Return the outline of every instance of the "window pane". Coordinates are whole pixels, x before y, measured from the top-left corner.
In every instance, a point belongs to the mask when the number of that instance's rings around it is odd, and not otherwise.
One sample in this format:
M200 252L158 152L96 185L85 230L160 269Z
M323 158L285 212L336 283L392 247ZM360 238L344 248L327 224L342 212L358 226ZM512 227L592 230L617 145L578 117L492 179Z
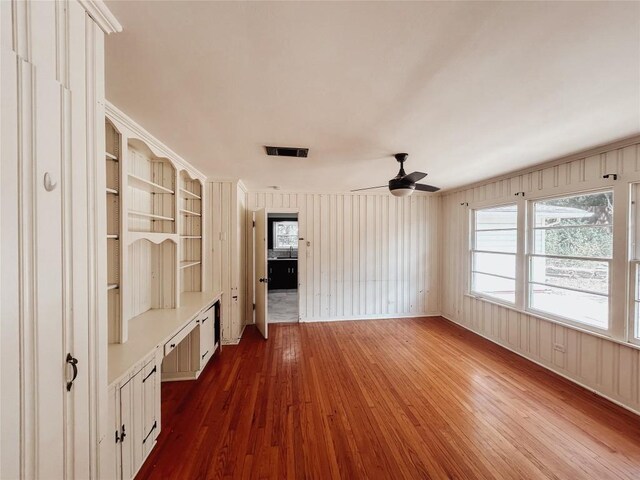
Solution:
M515 280L510 280L499 277L496 277L480 273L472 273L472 291L497 298L511 303L515 303Z
M298 223L295 221L283 221L279 222L274 222L273 226L274 236L274 248L291 248L297 249L298 243Z
M498 229L507 228L517 228L517 206L514 204L504 206L475 210L476 226L476 230Z
M473 257L473 270L479 272L490 273L515 278L515 273L516 259L515 255L507 254L495 254L474 252Z
M531 264L530 277L533 282L545 283L562 287L566 287L592 291L597 293L608 294L609 282L609 265L605 262L576 260L539 257L531 257Z
M611 258L612 254L613 236L612 227L566 227L568 228L555 229L535 230L534 243L534 252L538 254Z
M496 252L501 252L516 253L517 247L517 230L505 230L503 231L480 231L476 232L476 236L475 249Z
M608 298L602 296L542 285L534 284L530 284L529 288L530 296L530 306L534 309L563 317L579 322L605 329L608 327Z
M534 211L535 227L561 226L580 225L611 225L613 221L613 192L602 192L591 194L581 195L559 198L535 202Z

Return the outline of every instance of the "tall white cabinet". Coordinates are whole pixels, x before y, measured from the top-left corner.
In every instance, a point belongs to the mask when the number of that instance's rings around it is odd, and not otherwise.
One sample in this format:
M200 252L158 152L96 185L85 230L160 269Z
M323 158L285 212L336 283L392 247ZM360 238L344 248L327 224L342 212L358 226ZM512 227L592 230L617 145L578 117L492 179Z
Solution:
M99 363L101 312L106 297L98 289L107 273L97 263L96 252L102 247L95 221L97 191L103 188L95 171L98 157L104 153L104 34L121 28L101 2L68 0L54 2L0 1L1 118L0 149L0 228L0 315L2 323L0 331L2 396L0 416L1 436L0 478L95 478L97 474L97 446L100 435L99 412L103 407L96 392L106 379L106 368Z

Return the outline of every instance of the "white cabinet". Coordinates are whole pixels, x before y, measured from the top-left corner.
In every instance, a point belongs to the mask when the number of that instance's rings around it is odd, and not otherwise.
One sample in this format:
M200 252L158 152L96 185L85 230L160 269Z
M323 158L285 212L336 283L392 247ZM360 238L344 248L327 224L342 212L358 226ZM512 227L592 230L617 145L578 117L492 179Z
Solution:
M160 381L158 357L162 357L160 352L145 363L141 368L135 369L134 373L109 389L109 413L110 423L113 427L114 435L105 439L108 443L101 446L101 454L105 462L101 466L99 478L128 480L134 477L155 445L156 439L160 431Z
M201 317L199 321L200 323L199 329L200 359L200 371L204 368L209 359L213 355L215 348L214 334L215 312L215 306L207 310Z

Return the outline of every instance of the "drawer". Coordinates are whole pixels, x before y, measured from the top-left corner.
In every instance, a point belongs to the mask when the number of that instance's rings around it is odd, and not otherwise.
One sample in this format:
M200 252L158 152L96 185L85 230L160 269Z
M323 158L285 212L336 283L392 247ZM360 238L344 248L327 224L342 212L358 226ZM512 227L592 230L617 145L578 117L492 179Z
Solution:
M167 356L171 351L175 349L180 342L189 335L196 325L196 320L192 320L182 329L167 342L164 346L164 356Z

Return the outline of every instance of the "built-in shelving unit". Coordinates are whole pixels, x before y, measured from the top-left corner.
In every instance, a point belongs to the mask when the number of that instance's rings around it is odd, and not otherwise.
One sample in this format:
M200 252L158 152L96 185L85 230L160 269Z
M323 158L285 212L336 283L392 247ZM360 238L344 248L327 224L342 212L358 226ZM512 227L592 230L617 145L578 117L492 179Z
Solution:
M121 137L112 123L107 120L105 124L105 148L106 187L107 253L107 302L108 336L109 344L120 341L122 310L120 289L121 275L121 201L120 197L121 183Z
M202 185L199 180L191 178L186 171L182 171L180 175L179 201L180 255L180 264L179 262L181 292L202 291L202 276L203 272L202 263L203 254L202 247Z
M128 206L128 229L133 232L147 232L176 234L176 197L175 193L176 177L176 169L168 159L156 156L150 148L142 141L135 139L128 139L128 170L127 179L129 199Z
M109 301L109 343L127 343L129 336L129 327L133 321L150 310L167 310L180 308L183 296L203 291L205 269L203 249L205 237L202 229L204 197L203 181L204 176L128 119L117 114L113 116L106 115L106 177L108 265L106 288Z

